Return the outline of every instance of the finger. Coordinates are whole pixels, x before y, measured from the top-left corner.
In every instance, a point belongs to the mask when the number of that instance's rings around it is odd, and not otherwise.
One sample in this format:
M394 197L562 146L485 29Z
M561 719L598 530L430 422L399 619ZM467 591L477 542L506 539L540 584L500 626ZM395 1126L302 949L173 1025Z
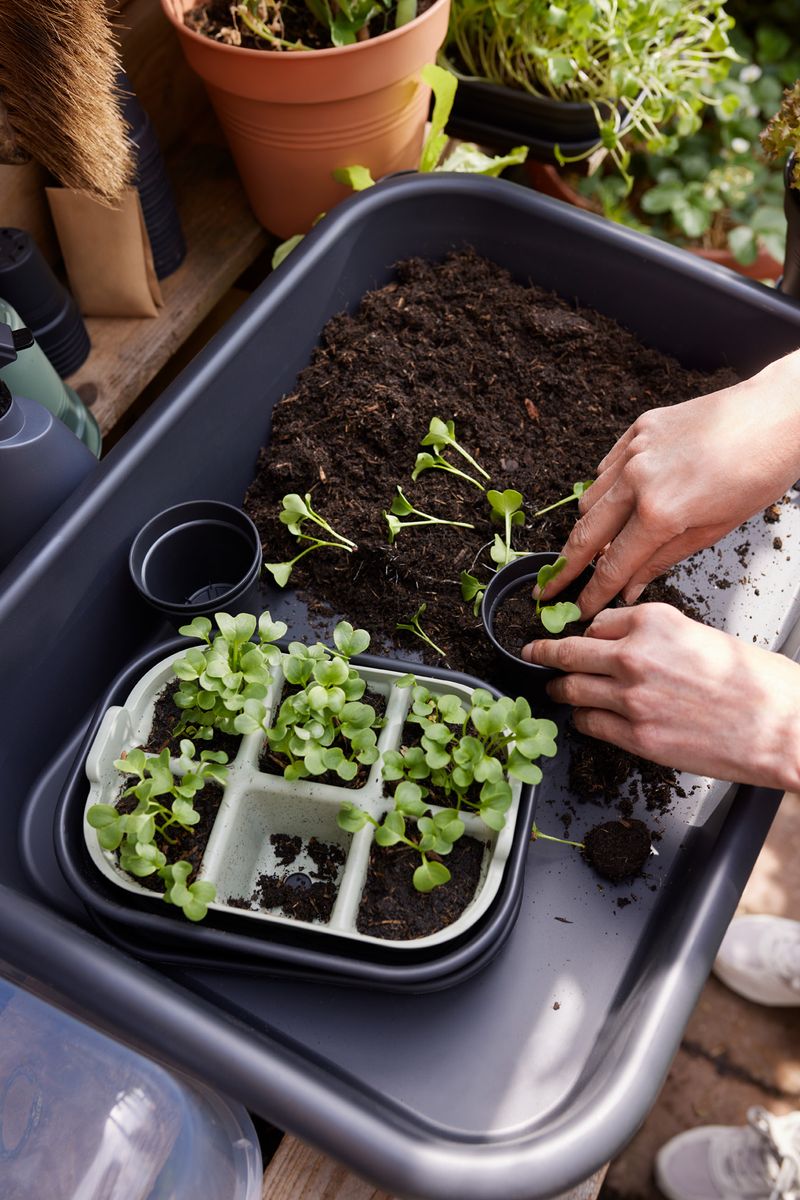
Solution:
M634 426L631 424L625 432L615 443L610 450L598 465L598 473L602 473L610 467L623 455L625 455L630 444L636 435L634 431Z
M673 539L659 531L646 527L635 512L625 526L596 564L591 577L576 601L584 619L592 618L629 584L638 571L658 553L664 543Z
M610 468L602 473L598 472L594 481L578 500L579 514L584 515L608 492L619 476L628 458L622 456Z
M584 633L584 639L607 639L616 640L625 636L630 632L634 622L637 618L631 608L620 606L604 609L598 613Z
M549 598L558 594L588 566L599 551L616 537L625 526L633 511L633 499L629 490L619 482L576 522L561 552L567 561L561 572L544 590L544 594ZM598 604L594 612L598 611L602 604Z
M572 715L573 724L578 731L590 737L609 742L625 750L636 753L637 751L633 728L630 722L618 713L602 709L586 708L575 708Z
M547 684L546 690L551 699L559 703L568 704L581 709L587 708L615 712L625 717L627 711L625 703L625 690L620 682L606 675L571 673L552 680Z
M714 544L730 530L727 525L691 529L677 536L667 543L633 575L630 581L623 589L621 594L625 604L634 604L648 584L697 550Z
M522 656L525 661L544 666L553 667L566 672L584 672L596 675L610 675L614 673L614 642L595 639L590 641L582 637L568 637L561 639L540 639L525 646L522 651Z

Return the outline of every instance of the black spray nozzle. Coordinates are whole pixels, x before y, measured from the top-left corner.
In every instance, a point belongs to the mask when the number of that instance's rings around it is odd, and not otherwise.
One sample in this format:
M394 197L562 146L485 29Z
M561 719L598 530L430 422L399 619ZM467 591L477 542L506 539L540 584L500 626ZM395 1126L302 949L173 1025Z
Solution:
M17 356L20 351L30 347L34 344L33 334L25 327L13 331L9 325L0 322L0 368L15 361Z

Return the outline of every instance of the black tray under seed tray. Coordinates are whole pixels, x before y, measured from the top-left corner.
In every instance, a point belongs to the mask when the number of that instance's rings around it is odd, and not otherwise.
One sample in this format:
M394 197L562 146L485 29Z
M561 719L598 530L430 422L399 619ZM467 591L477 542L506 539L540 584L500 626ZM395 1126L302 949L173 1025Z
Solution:
M360 942L286 923L257 922L236 912L209 912L201 923L190 923L172 906L122 890L98 870L87 849L83 820L89 787L85 760L108 708L122 704L136 682L157 663L176 652L184 652L189 644L183 637L163 644L134 661L117 677L101 701L68 774L56 813L55 842L59 864L65 877L104 931L150 960L244 969L251 973L281 973L334 981L356 981L379 988L424 991L450 986L465 979L491 961L504 944L519 912L536 789L521 784L502 875L488 909L465 930L440 944L396 947L391 943ZM363 655L353 658L353 665L404 674L411 669L418 678L471 689L488 685L472 677L439 668ZM47 787L30 798L29 816L40 802L49 815ZM47 862L36 868L44 881Z
M520 913L501 953L476 975L438 993L377 993L372 986L331 987L328 980L251 976L237 965L144 965L135 945L120 949L121 926L98 937L82 904L58 870L51 839L57 798L99 700L123 666L167 636L129 584L126 558L132 536L152 513L173 503L206 496L239 503L252 476L257 449L268 439L271 404L292 390L328 319L392 277L392 263L413 256L437 258L466 243L513 273L616 318L645 342L703 370L728 364L744 376L800 344L800 309L791 300L655 241L501 181L442 175L391 179L343 204L325 219L173 384L0 579L0 652L5 688L0 764L5 835L0 841L0 955L142 1048L200 1076L274 1122L337 1157L393 1195L424 1200L528 1200L555 1195L590 1175L631 1137L654 1101L779 802L777 793L696 780L664 820L658 856L624 908L632 889L603 888L579 856L538 841L528 854ZM714 596L720 623L775 649L783 644L798 614L791 562L758 590L740 583ZM269 602L298 636L305 628L302 608L289 593ZM566 787L560 757L540 788L540 812ZM790 502L769 535L794 531L798 511ZM586 801L586 826L595 822L597 807Z

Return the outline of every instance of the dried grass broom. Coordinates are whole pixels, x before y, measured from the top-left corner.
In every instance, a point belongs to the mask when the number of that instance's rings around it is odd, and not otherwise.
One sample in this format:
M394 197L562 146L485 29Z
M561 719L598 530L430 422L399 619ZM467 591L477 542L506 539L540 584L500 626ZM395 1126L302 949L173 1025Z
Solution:
M113 204L131 178L134 163L114 84L120 63L104 0L0 0L0 158L6 162L20 162L29 156L44 165L62 185L86 191L101 202Z

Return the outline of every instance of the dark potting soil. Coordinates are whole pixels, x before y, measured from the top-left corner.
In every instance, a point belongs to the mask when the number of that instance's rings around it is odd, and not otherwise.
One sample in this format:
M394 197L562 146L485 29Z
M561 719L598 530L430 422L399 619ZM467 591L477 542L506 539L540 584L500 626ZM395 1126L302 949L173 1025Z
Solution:
M584 856L596 872L611 882L618 883L641 874L650 856L651 834L642 821L631 818L606 822L589 830L584 839Z
M200 815L200 822L187 830L178 825L170 827L169 834L173 845L163 840L157 841L158 847L165 855L169 864L183 860L191 863L192 869L188 882L192 882L197 875L223 796L223 787L211 781L193 797L194 808ZM164 892L163 880L156 874L144 877L136 877L138 882L148 889L158 892ZM134 810L138 802L135 796L121 796L116 805L119 811L127 814ZM125 780L124 787L130 786Z
M568 624L561 633L551 634L536 616L530 581L526 582L504 599L494 612L492 626L494 636L504 649L520 658L523 646L535 639L559 639L571 636L582 636L590 622L575 621ZM554 602L564 600L573 601L577 598L578 590L565 589L564 593L554 597Z
M410 474L432 416L454 420L456 439L490 472L492 488L521 490L527 515L569 493L575 480L591 478L598 462L639 413L727 386L737 378L728 370L705 374L683 368L675 360L643 345L614 321L589 309L580 309L541 288L519 284L507 272L466 249L435 263L414 258L398 265L393 282L365 296L356 313L339 315L327 323L310 365L300 373L295 388L275 407L269 447L262 451L244 506L258 526L269 562L293 558L297 547L278 516L285 493L311 491L315 508L359 548L352 554L323 550L305 556L292 578L321 634L335 613L371 631L374 651L408 652L491 681L496 663L478 619L460 597L459 574L466 569L486 583L492 575L487 550L498 527L492 524L483 491L441 470L427 470L412 484ZM513 542L517 550L552 551L562 547L577 514L568 504L514 529ZM390 546L384 517L400 484L412 504L427 513L472 524L474 529L435 526L404 529ZM445 651L445 659L396 625L413 615L424 600L423 630ZM445 456L461 468L469 466L450 449Z
M232 898L227 902L233 906L250 909L253 904L265 909L278 908L285 915L298 920L324 922L329 920L338 891L337 876L346 858L345 850L337 843L326 843L312 837L304 846L316 869L310 872L286 870L282 873L264 874L258 877L256 887L249 901L242 898ZM274 833L270 838L281 866L291 867L304 847L300 837Z
M249 32L240 19L235 25L228 0L212 0L208 3L199 5L185 14L184 22L188 28L202 35L229 45L239 45L245 48L281 53L287 50ZM330 48L333 44L327 29L315 21L305 4L285 5L278 4L276 13L268 27L278 37L291 44L300 39L306 49ZM394 8L390 13L377 15L367 26L371 38L394 29ZM418 16L430 8L434 0L418 0Z
M180 686L180 682L166 684L157 697L155 706L152 726L144 749L147 753L158 754L163 749L168 747L177 755L179 751L179 741L190 736L186 733L176 734L175 730L184 716L183 711L174 703L173 696ZM231 735L214 728L212 739L194 739L195 751L198 756L202 750L224 751L228 756L228 762L232 762L238 752L242 736Z
M484 844L469 836L463 836L443 860L451 872L451 880L427 893L417 892L413 885L413 873L420 862L419 854L409 847L398 845L387 847L372 843L366 880L360 903L356 924L359 932L388 940L401 940L424 937L453 923L461 914L472 899L479 880L484 850Z

